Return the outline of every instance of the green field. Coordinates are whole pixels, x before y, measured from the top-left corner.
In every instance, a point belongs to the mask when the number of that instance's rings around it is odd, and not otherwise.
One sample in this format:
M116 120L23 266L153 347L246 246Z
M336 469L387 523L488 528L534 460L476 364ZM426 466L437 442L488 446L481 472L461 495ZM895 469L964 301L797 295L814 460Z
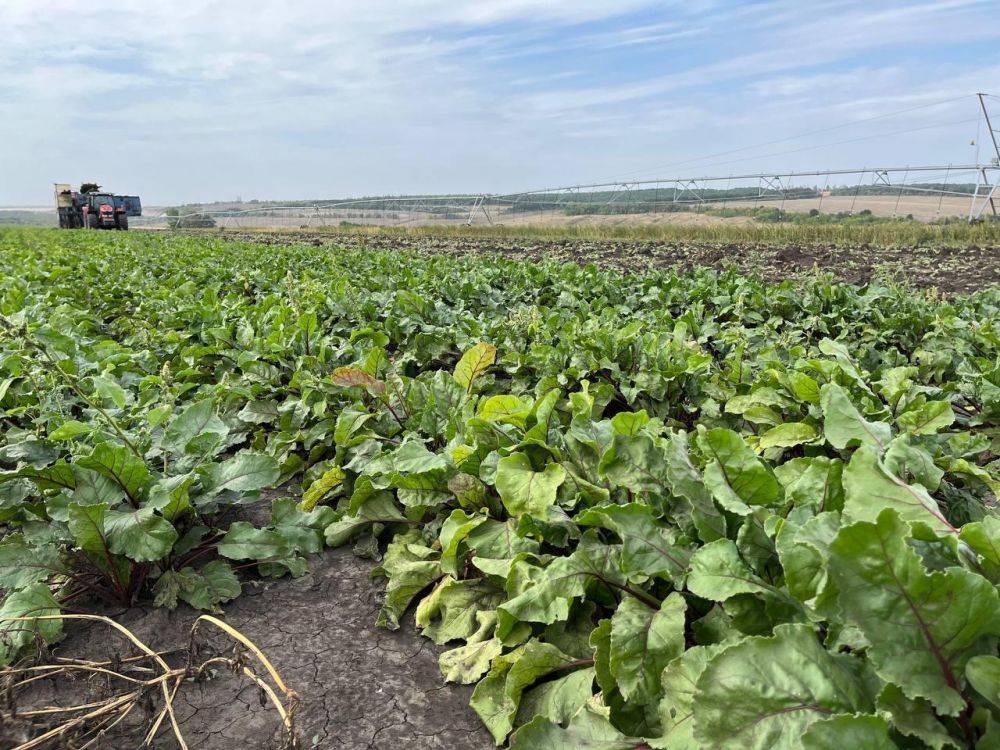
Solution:
M777 284L734 268L627 272L590 265L370 248L236 242L209 234L99 233L0 229L0 589L0 662L30 664L69 627L53 614L132 605L221 611L254 580L302 576L323 547L348 545L374 561L387 589L377 620L393 630L409 617L438 647L445 680L476 685L470 703L497 743L521 750L570 749L994 747L1000 740L1000 510L1000 287L952 297L888 281L856 286L816 273Z

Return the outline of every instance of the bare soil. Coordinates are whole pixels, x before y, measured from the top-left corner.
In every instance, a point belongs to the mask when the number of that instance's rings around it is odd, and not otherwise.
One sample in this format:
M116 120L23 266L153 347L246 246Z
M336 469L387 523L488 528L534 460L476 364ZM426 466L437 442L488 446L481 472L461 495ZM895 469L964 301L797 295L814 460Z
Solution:
M339 233L333 236L307 232L276 233L227 231L224 237L275 245L309 242L318 245L414 250L418 252L457 255L496 254L515 259L537 260L546 258L634 271L651 268L674 268L686 271L700 267L735 268L744 273L757 273L771 281L801 278L823 271L849 283L864 284L880 278L892 279L921 288L935 288L945 294L969 293L1000 284L1000 246L947 246L933 245L906 247L811 245L748 243L679 242L632 240L551 239L386 235Z
M748 216L723 217L692 211L682 211L666 213L646 213L571 215L556 211L537 212L506 215L502 218L504 224L512 226L532 226L561 227L661 225L706 226L725 224L741 226L749 226L755 223L753 218Z
M371 563L354 556L349 549L338 549L310 558L310 572L301 578L247 583L243 595L225 606L224 620L245 634L264 651L288 685L301 697L295 721L304 749L367 750L479 750L494 747L490 737L468 704L471 688L444 683L437 664L437 648L407 625L395 632L374 626L384 586L370 578ZM225 673L205 682L185 682L174 705L183 735L191 750L262 750L281 747L279 718L270 705L262 706L258 689L247 680ZM156 650L184 648L197 613L184 606L174 611L137 607L123 612L107 612ZM67 623L68 636L54 652L76 658L108 659L125 652L122 642L101 625ZM100 698L101 683L44 681L20 701L19 706L70 705ZM104 739L96 748L115 750L138 747L148 725L138 722L124 731ZM0 726L0 747L11 747L26 735L13 734L17 726ZM155 748L172 749L178 746L170 730L162 730ZM46 748L68 748L76 745L51 744Z

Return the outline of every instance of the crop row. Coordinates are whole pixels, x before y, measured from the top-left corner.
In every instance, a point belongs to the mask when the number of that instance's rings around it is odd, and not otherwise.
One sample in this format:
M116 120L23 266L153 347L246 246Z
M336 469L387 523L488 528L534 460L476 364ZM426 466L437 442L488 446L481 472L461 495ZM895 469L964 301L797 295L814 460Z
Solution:
M449 681L476 684L471 703L496 740L516 748L688 748L967 747L1000 741L1000 598L1000 520L996 506L1000 418L999 291L945 300L901 286L846 286L823 276L775 285L731 272L621 274L584 266L294 246L275 248L195 237L119 236L17 230L0 232L0 408L0 514L1 660L12 662L37 642L58 640L62 622L31 618L98 600L215 609L240 594L244 576L303 575L311 553L345 544L376 561L387 588L379 622L394 629L411 610L423 635L444 646L440 670ZM246 507L277 486L268 523L252 523Z

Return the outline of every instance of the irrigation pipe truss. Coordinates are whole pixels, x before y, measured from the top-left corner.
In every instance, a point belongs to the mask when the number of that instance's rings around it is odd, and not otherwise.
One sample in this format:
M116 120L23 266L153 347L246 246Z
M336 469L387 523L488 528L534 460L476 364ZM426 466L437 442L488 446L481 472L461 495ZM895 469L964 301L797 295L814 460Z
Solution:
M295 205L270 203L259 207L183 212L182 218L202 217L239 219L298 212L313 216L325 211L363 211L398 214L421 213L421 208L439 217L444 212L454 220L464 213L467 224L482 218L493 224L497 210L515 210L524 213L536 205L539 211L555 210L577 202L592 206L617 204L647 210L674 205L703 205L718 203L757 201L768 202L823 197L827 191L806 195L807 186L793 186L792 181L812 178L829 185L831 178L857 176L856 182L845 183L841 189L855 187L854 198L864 187L885 189L889 195L910 193L969 199L968 221L982 219L988 210L995 216L1000 198L1000 165L993 163L976 164L869 167L827 170L762 172L728 175L711 175L587 183L502 194L462 194L394 197L390 196L370 197ZM974 191L949 189L948 184L963 175L975 183ZM931 187L925 186L929 175L941 175L941 180ZM702 195L706 190L728 190L725 195ZM654 189L655 197L651 200L637 193ZM592 194L606 194L606 200L594 202ZM743 188L745 192L739 196L728 192L732 188ZM660 197L669 191L670 197Z

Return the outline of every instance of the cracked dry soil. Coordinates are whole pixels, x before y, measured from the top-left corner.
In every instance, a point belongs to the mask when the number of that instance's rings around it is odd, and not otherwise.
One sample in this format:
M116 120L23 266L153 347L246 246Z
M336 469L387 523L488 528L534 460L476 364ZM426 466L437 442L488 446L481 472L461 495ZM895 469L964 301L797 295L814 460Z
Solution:
M304 748L406 750L484 750L493 746L490 736L468 704L472 687L445 684L437 666L438 649L408 624L395 633L375 626L383 585L370 577L371 563L354 556L349 549L337 549L311 558L309 573L298 579L246 582L243 595L224 606L223 619L257 643L301 700L295 722ZM204 682L185 682L174 705L182 732L191 750L252 750L278 747L279 719L270 704L262 708L257 688L244 679L225 674ZM136 608L124 612L108 613L157 651L184 647L197 613L183 605L176 610ZM106 659L125 650L106 626L66 623L68 636L53 650L56 655ZM93 695L93 685L48 683L21 703L65 705ZM122 750L140 746L146 727L102 741L104 750ZM169 729L161 731L155 747L165 750L178 747ZM211 636L213 646L224 642Z

